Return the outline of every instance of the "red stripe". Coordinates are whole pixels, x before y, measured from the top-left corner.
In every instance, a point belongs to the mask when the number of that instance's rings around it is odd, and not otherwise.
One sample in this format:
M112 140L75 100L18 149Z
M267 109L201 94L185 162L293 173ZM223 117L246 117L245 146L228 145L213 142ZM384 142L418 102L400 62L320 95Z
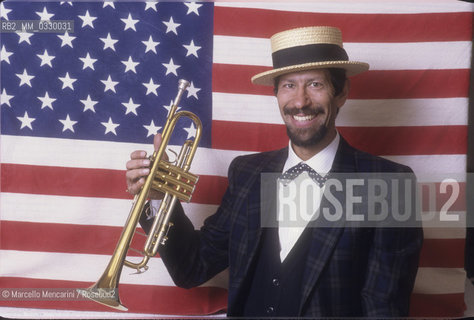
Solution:
M86 254L95 254L112 255L123 228L121 227L86 225L60 224L50 223L39 223L8 221L2 221L0 227L2 240L1 247L4 250L12 250L46 252L56 252ZM136 233L130 247L138 250L142 250L146 238ZM128 256L141 256L134 251L129 250ZM143 232L140 227L138 231Z
M188 290L170 286L160 286L121 284L119 286L119 294L122 304L129 308L128 312L179 315L201 315L212 314L224 311L227 305L227 290L215 287L197 287ZM0 299L0 306L27 308L40 308L66 310L119 312L115 310L88 300L80 299L61 299L46 301L35 301L30 299L26 299L18 301L14 300L6 300ZM92 285L92 283L73 281L62 281L46 279L33 279L9 277L2 277L2 288L16 288L39 289L38 292L41 292L41 288L52 289L69 289L86 288Z
M421 194L422 200L422 210L425 212L436 210L435 211L453 212L460 211L466 211L467 204L466 197L466 182L457 182L459 189L459 194L456 195L452 185L446 185L446 192L442 193L441 190L441 183L435 182L437 183L419 183L419 190ZM430 204L434 199L434 205ZM452 203L453 199L455 201Z
M465 239L424 239L420 259L420 263L419 267L446 268L464 268L464 257Z
M351 92L348 98L357 99L400 99L433 98L468 97L469 91L469 85L470 69L440 69L438 70L404 70L382 71L371 71L354 76L351 82Z
M83 168L77 168L46 166L19 165L17 164L1 164L1 187L3 192L7 192L56 195L111 198L131 199L131 196L126 192L125 171L115 170Z
M1 164L1 188L2 192L73 196L110 198L127 199L131 199L131 196L125 192L125 171L118 170L74 168L46 166L18 165L16 164ZM201 175L192 199L193 203L213 204L220 203L222 197L227 186L227 179L224 177Z
M437 70L397 70L369 71L358 75L351 78L351 86L349 99L401 99L434 98L468 97L470 69L439 69ZM213 64L213 92L232 93L236 94L273 95L273 87L253 85L250 80L255 74L271 69L267 67L223 64Z
M259 9L214 7L214 34L220 35L267 38L277 32L297 27L304 27L310 25L328 25L338 27L342 30L343 37L345 42L388 42L459 41L470 41L472 37L472 12L436 13L404 14L363 14L291 12Z
M284 125L270 124L250 123L242 122L226 121L212 120L212 148L218 149L252 151L267 151L281 148L288 145L288 139Z
M467 150L467 126L420 126L416 127L338 127L339 132L355 147L373 154L382 155L406 155L465 154ZM218 149L254 151L267 151L287 146L288 139L284 125L272 124L250 123L214 120L212 131L212 147Z
M41 194L64 196L104 197L120 198L123 196L130 197L121 190L121 188L114 188L114 185L108 186L108 181L113 181L116 174L122 177L124 173L122 171L104 170L99 179L95 179L98 170L91 170L76 168L49 167L9 164L2 164L1 187L3 192ZM193 199L198 203L219 205L227 186L227 178L215 176L202 176L195 191ZM440 193L440 183L431 184L435 190L435 196L436 210L440 210L443 206L448 204L448 200L453 196L453 190L448 188L446 193ZM466 207L465 188L465 182L459 182L460 192L454 203L446 211L465 211ZM423 207L424 211L430 209L430 189L422 184ZM108 188L97 189L94 194L90 189L91 184L102 184ZM77 176L73 184L66 184L60 181L66 180L69 176ZM261 139L265 138L264 134ZM34 183L34 187L30 184Z
M466 154L467 150L467 126L414 126L412 127L338 127L339 132L353 145L357 148L373 154L382 155L427 155Z
M462 317L466 308L464 300L464 292L460 293L448 294L412 294L411 298L410 313L410 317L447 317L451 318L456 317ZM432 280L436 282L436 279Z

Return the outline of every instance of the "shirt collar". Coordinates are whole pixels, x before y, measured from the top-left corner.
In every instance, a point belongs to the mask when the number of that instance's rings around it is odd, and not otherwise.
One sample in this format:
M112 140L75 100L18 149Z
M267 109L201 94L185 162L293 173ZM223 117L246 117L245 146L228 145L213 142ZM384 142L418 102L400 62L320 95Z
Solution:
M332 167L337 150L340 140L340 136L338 132L337 132L335 137L331 143L318 153L311 158L306 161L304 161L297 156L293 149L290 140L289 144L289 148L288 157L283 168L283 172L300 163L303 162L310 166L314 170L322 176L324 176L329 172Z

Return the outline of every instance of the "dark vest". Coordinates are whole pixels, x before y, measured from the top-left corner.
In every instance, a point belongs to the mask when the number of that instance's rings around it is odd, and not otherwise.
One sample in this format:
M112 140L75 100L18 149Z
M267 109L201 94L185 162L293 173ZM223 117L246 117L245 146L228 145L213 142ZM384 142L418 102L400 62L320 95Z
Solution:
M280 263L280 248L277 228L263 228L259 249L252 265L245 284L246 290L248 292L246 301L244 302L243 317L259 317L263 316L280 317L290 317L298 316L299 309L302 292L302 281L306 262L306 258L309 246L308 243L311 233L311 228L305 229L284 261Z

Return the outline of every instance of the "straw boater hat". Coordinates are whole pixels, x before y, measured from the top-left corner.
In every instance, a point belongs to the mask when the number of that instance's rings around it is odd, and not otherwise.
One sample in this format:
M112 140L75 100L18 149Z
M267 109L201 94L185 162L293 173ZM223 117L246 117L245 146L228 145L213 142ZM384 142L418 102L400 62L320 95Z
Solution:
M355 61L350 61L346 52L343 48L341 31L338 28L325 26L318 26L314 27L309 27L293 29L277 33L271 37L272 58L273 62L273 69L253 76L251 80L254 84L268 85L274 86L274 78L287 73L324 68L342 68L346 70L348 77L365 71L369 69L369 65L367 63Z

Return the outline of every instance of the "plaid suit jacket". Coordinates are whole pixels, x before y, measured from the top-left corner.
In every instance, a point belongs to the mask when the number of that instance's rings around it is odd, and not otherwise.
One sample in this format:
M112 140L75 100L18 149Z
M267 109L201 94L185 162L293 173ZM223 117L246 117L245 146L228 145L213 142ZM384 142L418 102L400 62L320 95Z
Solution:
M410 294L413 288L423 236L421 228L355 228L336 227L332 228L313 228L311 238L309 253L306 260L302 295L298 316L317 317L351 317L358 316L379 317L404 316L408 314ZM188 288L200 285L224 269L229 268L228 316L242 316L248 270L256 254L261 233L260 182L260 172L281 172L288 154L288 148L280 150L238 157L231 163L228 174L229 184L220 206L215 214L207 218L201 230L196 230L178 205L171 219L175 225L170 229L168 244L160 249L160 254L172 278L178 286ZM411 172L410 168L389 161L354 149L342 138L331 172Z

